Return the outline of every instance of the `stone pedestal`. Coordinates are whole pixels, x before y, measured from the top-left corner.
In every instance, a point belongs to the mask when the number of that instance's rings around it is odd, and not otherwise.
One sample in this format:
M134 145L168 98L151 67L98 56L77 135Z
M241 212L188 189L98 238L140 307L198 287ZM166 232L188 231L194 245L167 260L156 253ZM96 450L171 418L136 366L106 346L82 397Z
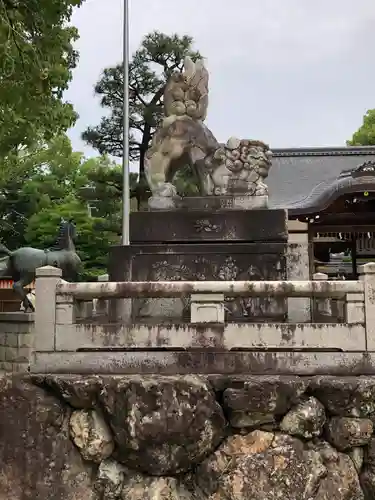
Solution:
M286 265L287 243L287 215L285 210L246 210L222 209L220 210L188 210L139 212L131 214L130 223L130 246L116 246L111 248L109 266L109 279L113 281L238 280L284 280L287 276ZM126 313L119 314L119 308L112 308L112 320L119 319L147 323L174 323L190 321L190 297L171 299L141 299L132 301L131 311L125 306ZM225 305L225 320L234 322L285 321L287 314L285 299L239 299L228 299Z
M165 198L159 202L158 207L153 207L153 203L149 201L149 210L169 210L173 207L173 210L239 210L246 210L263 209L268 208L268 195L256 196L245 194L239 194L237 195L205 196L194 197L174 198Z

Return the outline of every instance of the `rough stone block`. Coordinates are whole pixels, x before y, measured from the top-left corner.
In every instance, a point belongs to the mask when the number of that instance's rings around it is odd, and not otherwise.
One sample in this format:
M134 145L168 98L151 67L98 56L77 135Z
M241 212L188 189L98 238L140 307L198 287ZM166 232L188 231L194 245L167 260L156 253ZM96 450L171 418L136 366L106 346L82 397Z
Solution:
M0 498L10 500L57 500L140 499L193 500L198 498L235 500L242 499L273 499L300 500L304 499L359 500L374 498L375 484L373 423L368 417L331 417L324 434L323 429L325 415L331 415L330 408L337 406L338 388L341 388L341 407L348 405L347 396L353 394L351 410L361 415L373 396L366 389L375 387L375 377L324 377L325 398L323 403L309 394L314 385L306 377L230 376L212 377L192 376L108 376L99 377L30 375L0 375ZM248 420L239 433L233 427L232 418L228 419L228 403L247 412ZM273 419L272 425L258 419L259 411ZM72 411L71 406L82 409Z

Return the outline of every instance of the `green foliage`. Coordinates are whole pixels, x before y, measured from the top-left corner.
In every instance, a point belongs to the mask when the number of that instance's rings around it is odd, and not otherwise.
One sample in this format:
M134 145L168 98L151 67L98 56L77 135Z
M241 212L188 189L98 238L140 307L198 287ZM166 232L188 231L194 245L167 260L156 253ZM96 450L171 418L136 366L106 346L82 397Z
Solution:
M156 127L160 122L163 112L163 95L166 82L173 71L182 69L185 56L189 55L195 60L201 57L199 53L192 50L193 39L188 36L179 37L178 35L168 36L158 32L153 32L144 38L139 49L135 53L129 66L130 146L130 160L139 164L140 179L142 183L144 168L144 158L153 136ZM122 146L123 136L123 65L117 66L105 69L101 78L95 87L95 92L101 99L101 106L110 111L109 115L102 118L100 124L95 127L89 127L83 134L83 139L103 154L109 154L121 157L123 150Z
M183 196L196 196L200 194L199 187L199 182L197 178L190 165L187 165L177 172L174 179L174 185L176 186L178 195Z
M353 135L352 139L346 142L348 146L358 146L375 145L375 109L370 109L372 110L368 110L363 119L363 123L359 129Z
M71 104L62 101L62 95L72 77L72 69L76 66L77 54L74 50L72 44L78 37L76 29L68 25L74 7L80 6L83 0L0 0L0 62L1 66L0 87L0 157L5 157L11 153L17 153L20 147L32 145L36 140L49 141L52 137L68 129L76 121L76 115Z
M0 204L1 238L6 245L12 249L27 245L48 249L55 242L61 217L73 217L77 226L77 250L84 264L84 279L90 279L95 276L106 272L109 247L120 240L121 230L121 192L117 188L117 183L121 181L121 167L104 156L96 158L85 159L81 153L73 152L69 139L65 136L58 136L50 144L37 147L20 155L18 163L13 157L14 167L20 173L0 186ZM130 178L132 185L136 183L137 177L134 173Z
M27 245L46 248L53 244L56 238L61 217L72 217L76 221L78 234L77 249L84 263L86 279L105 271L109 245L119 241L121 222L121 192L110 184L121 179L121 169L106 157L86 160L81 153L73 152L70 142L64 133L78 118L71 104L63 101L63 93L68 87L78 56L72 45L78 37L77 30L69 25L73 9L81 5L84 0L0 0L0 202L0 216L1 238L12 249Z
M13 155L5 160L6 168L2 169L9 174L5 175L0 183L0 201L1 227L2 238L13 248L24 244L24 234L28 220L33 214L43 209L59 203L85 183L87 179L80 173L80 166L83 156L79 153L73 153L69 139L64 136L55 138L49 145L36 146L28 150L24 150L17 155Z

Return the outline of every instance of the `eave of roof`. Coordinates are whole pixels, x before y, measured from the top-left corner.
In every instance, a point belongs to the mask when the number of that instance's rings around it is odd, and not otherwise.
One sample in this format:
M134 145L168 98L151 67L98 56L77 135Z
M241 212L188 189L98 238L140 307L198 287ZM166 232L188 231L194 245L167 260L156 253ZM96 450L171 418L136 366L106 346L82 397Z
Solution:
M292 209L305 208L313 193L317 195L319 191L323 191L329 186L333 184L343 171L349 171L367 161L373 161L375 156L375 146L344 146L342 147L325 147L277 148L273 149L273 162L268 179L267 179L270 191L270 207Z
M375 155L375 146L354 146L356 147L348 146L349 147L343 146L345 147L312 147L290 148L272 148L272 152L274 157L291 157L326 156L346 156Z

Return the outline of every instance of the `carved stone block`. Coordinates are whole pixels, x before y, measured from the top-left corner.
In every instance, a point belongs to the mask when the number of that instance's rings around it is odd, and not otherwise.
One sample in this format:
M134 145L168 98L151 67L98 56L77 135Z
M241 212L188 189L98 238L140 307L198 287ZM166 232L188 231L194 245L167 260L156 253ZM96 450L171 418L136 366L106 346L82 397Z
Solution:
M235 281L286 280L286 260L287 242L286 213L282 210L258 210L250 213L242 210L187 212L181 210L173 212L155 212L133 213L131 219L131 245L111 247L109 271L110 281L170 281L189 280ZM224 305L225 322L251 322L284 321L287 315L285 298L243 298L226 298ZM142 298L132 301L132 321L148 323L169 323L190 322L190 296L170 299L152 299Z

